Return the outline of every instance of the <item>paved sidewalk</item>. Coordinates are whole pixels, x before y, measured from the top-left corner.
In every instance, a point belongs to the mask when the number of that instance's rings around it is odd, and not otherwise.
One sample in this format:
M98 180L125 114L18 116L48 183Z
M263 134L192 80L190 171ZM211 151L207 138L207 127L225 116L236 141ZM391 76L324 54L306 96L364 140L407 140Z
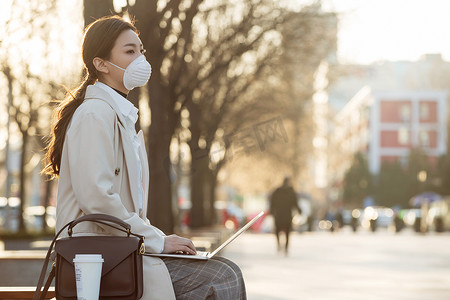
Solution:
M274 236L269 234L256 234L246 233L226 248L224 255L237 263L242 268L246 282L249 300L263 300L306 299L311 300L334 299L350 300L355 299L372 299L419 300L428 299L439 300L450 299L450 234L441 234L417 235L411 232L406 232L396 235L387 231L374 233L364 232L355 234L347 231L338 233L315 233L293 234L289 255L277 254Z

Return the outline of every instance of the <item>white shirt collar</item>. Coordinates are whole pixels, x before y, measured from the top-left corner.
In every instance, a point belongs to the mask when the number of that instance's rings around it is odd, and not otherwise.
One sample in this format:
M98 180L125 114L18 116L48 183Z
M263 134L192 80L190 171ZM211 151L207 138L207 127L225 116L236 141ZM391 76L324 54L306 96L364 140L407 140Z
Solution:
M108 92L112 99L119 109L123 116L128 117L135 124L138 118L138 112L139 110L128 100L122 96L113 89L107 85L101 82L97 81L94 85L104 90L104 91Z

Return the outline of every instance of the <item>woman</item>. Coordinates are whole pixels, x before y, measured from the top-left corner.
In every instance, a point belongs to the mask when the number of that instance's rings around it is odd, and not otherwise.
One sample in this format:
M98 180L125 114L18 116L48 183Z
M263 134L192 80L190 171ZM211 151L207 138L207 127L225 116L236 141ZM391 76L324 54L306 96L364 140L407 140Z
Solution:
M190 240L174 235L167 236L151 224L147 218L148 166L142 131L136 134L135 125L138 111L126 98L131 89L145 85L151 75L151 68L144 55L145 51L134 26L117 16L101 18L88 26L83 39L82 54L86 76L82 84L67 97L58 108L46 157L48 161L45 172L59 177L57 203L57 231L67 223L86 214L101 213L115 216L130 224L134 233L145 235L145 244L147 252L158 253L171 253L180 251L195 255L196 249ZM222 258L205 261L182 259L163 259L144 256L144 293L142 299L245 299L245 287L240 269L231 262ZM114 234L112 230L92 222L85 222L75 226L76 234Z

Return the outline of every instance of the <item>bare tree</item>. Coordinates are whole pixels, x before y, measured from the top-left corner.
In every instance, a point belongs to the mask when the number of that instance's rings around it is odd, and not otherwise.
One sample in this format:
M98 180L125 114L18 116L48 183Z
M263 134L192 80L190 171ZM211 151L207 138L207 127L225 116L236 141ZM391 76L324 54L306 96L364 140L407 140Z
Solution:
M244 144L244 151L249 152L257 149L272 152L273 157L284 162L295 176L300 166L299 157L300 121L304 119L302 111L314 92L313 85L314 75L320 63L331 51L336 34L335 30L334 15L321 13L320 5L313 5L305 8L300 12L295 12L279 7L271 1L254 1L240 7L244 17L236 23L224 21L226 28L219 28L220 18L213 14L215 22L205 22L213 28L210 39L204 43L203 51L194 56L194 61L198 61L198 74L207 74L202 81L197 82L193 99L187 105L190 115L190 139L188 143L191 149L192 165L191 193L192 209L192 226L210 225L213 220L209 217L214 215L215 190L218 173L230 155L219 155L217 150L212 149L214 144L221 143L222 149L218 151L227 152L232 144ZM290 134L293 141L287 148L288 134L282 123L282 118L292 123ZM267 138L273 138L279 134L281 138L277 147L266 145ZM225 4L215 12L227 16L227 9L233 10L233 6ZM267 83L272 76L276 83L269 89ZM250 57L254 59L250 64L242 61ZM229 133L218 138L217 131ZM202 62L205 52L211 56ZM276 36L271 41L267 36ZM237 18L234 12L233 19Z
M186 90L188 97L193 98L187 105L190 115L190 138L188 142L191 152L191 195L192 209L191 226L197 227L211 224L214 220L214 210L215 190L218 172L225 162L225 157L216 150L211 154L213 144L218 142L216 131L226 129L230 132L236 132L247 122L260 118L264 115L264 111L259 110L257 114L249 112L255 112L252 100L247 91L260 80L264 70L268 68L278 52L276 43L277 37L277 29L289 20L290 14L277 6L271 1L253 1L245 3L237 3L217 2L216 6L205 9L200 16L204 23L197 28L199 32L204 26L207 33L205 40L198 38L196 43L202 45L202 51L192 53L194 63L193 72L198 80L191 83ZM221 141L223 154L232 141L233 134L228 134L225 139Z
M49 78L45 78L31 69L38 69L36 62L31 61L27 52L27 43L35 43L35 45L46 45L51 26L46 21L46 13L54 13L55 5L54 1L49 1L43 4L38 1L13 1L11 9L11 15L4 27L5 31L2 40L2 52L1 70L7 82L9 99L8 104L8 113L15 124L21 139L20 160L18 184L19 185L18 194L20 198L19 215L19 231L26 231L23 215L28 195L27 183L34 165L40 161L40 146L38 133L45 131L44 127L48 128L48 122L42 122L41 114L46 114L49 110L45 103L47 103L52 94L53 86ZM18 42L17 37L22 37Z
M148 134L149 139L150 187L149 212L152 223L168 232L173 231L170 167L170 143L180 124L180 113L186 109L190 114L190 139L186 141L191 147L192 165L192 200L194 205L191 218L195 227L205 224L204 216L211 215L215 178L222 163L218 163L212 166L209 158L211 145L217 142L215 134L218 129L233 128L227 132L235 132L244 118L234 117L235 123L231 124L233 112L237 115L247 112L245 120L250 120L255 101L251 104L244 96L254 84L276 55L280 55L271 35L280 35L282 25L292 18L299 18L299 14L289 13L272 1L259 0L242 3L193 0L194 1L151 1L137 0L134 6L129 7L129 11L138 21L137 26L141 33L141 37L153 67L152 78L148 86L148 93L150 98L151 122ZM264 110L259 110L255 118L264 116ZM204 204L208 208L205 214ZM216 170L211 174L211 167ZM310 13L310 21L314 15ZM208 173L213 176L204 177ZM211 184L207 184L209 177Z

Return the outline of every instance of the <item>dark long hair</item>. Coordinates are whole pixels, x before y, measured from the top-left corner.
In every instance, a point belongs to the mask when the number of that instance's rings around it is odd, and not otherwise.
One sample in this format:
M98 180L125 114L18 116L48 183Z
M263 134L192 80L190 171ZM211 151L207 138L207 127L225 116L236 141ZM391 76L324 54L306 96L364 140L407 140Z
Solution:
M86 27L82 45L82 55L85 77L81 84L75 89L69 92L64 100L58 106L56 110L56 121L53 126L46 149L45 160L45 166L42 173L55 177L59 175L63 145L67 128L75 111L84 100L87 86L95 83L98 78L97 71L93 63L93 58L98 57L104 59L108 59L115 42L119 35L124 31L130 29L137 33L137 30L133 24L128 22L117 16L109 16L98 19Z

